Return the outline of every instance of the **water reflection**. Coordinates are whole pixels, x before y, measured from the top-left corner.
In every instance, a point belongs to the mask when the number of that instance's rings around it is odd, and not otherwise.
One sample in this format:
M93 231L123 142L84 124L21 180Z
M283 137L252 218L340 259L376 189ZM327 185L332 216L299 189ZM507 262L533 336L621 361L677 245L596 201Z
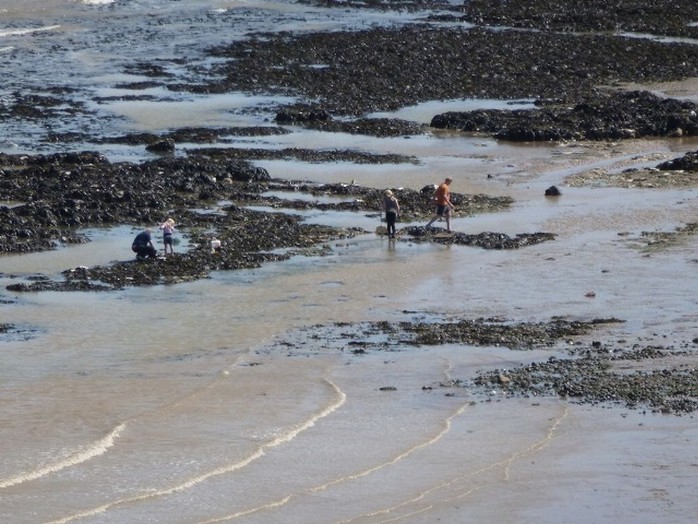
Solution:
M378 112L370 114L369 117L374 118L393 118L413 121L424 124L429 124L435 115L447 112L462 112L493 109L498 110L508 110L533 109L533 99L521 100L516 101L499 99L476 99L470 98L468 99L438 100L430 101L403 108L393 112Z
M134 255L130 248L133 238L144 228L130 225L122 225L108 228L93 228L77 231L90 241L83 244L58 244L55 250L25 254L0 255L0 273L11 273L17 275L26 275L36 273L40 273L49 275L58 273L68 268L83 266L107 265L116 261L131 260ZM175 252L182 252L188 250L190 246L187 237L178 231L175 235ZM162 235L153 231L153 242L159 253L163 251Z

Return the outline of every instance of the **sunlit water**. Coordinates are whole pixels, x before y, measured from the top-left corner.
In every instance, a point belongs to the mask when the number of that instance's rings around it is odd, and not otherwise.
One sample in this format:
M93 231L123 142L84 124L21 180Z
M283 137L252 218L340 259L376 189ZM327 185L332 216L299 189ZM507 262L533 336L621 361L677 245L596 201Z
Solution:
M504 145L490 139L428 133L421 137L379 139L292 129L289 135L238 140L259 147L347 148L416 156L418 163L374 166L273 161L257 162L274 177L414 189L454 176L453 191L513 196L516 204L506 212L471 217L456 213L452 227L463 232L556 232L557 240L519 250L498 251L387 240L372 233L379 222L373 214L298 212L309 222L367 229L366 235L332 243L329 256L297 258L251 270L213 273L210 278L186 284L128 289L111 293L11 293L4 286L43 274L56 279L62 270L131 258L130 241L141 224L85 232L92 242L49 252L0 258L0 322L16 328L0 335L0 522L391 522L562 522L574 515L578 521L693 522L695 463L686 457L698 440L693 419L580 406L556 399L504 399L496 387L486 403L467 388L441 388L440 384L472 379L478 370L505 369L558 354L556 349L523 352L497 347L395 345L392 350L356 355L331 335L354 331L350 323L334 330L310 327L340 322L495 317L517 321L545 321L554 316L582 319L617 317L625 321L586 338L665 344L690 340L697 335L696 239L648 256L636 247L642 231L669 231L698 217L697 190L630 190L564 187L564 177L591 169L615 169L648 163L642 156L654 151L669 159L696 148L696 141L650 141L638 152L633 145L612 147ZM36 63L56 56L31 54L67 37L81 43L58 58L56 84L75 82L88 92L102 93L123 79L114 65L157 51L158 57L236 37L226 27L234 19L243 29L330 29L409 19L407 15L369 15L346 9L312 9L288 2L203 1L73 2L65 1L0 4L0 52L12 62L2 96L26 82L40 84L55 73L39 69L27 76L27 55ZM258 125L254 116L234 110L247 105L261 107L270 101L233 95L139 104L109 103L101 109L114 118L112 132L157 131L182 125ZM428 123L429 115L471 101L450 101L407 108L395 115ZM20 126L16 140L9 128L4 153L32 149L31 126ZM132 34L128 55L96 37L103 32ZM113 159L143 159L145 151L114 148L103 151ZM564 196L550 200L542 195L553 184L562 186ZM178 251L187 249L186 231L178 231ZM95 132L106 132L97 118Z

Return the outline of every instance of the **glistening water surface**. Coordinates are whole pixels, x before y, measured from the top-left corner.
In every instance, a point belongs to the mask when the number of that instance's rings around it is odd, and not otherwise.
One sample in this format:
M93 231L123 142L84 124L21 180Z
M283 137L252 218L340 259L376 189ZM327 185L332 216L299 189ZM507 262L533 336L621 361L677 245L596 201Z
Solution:
M582 340L667 345L693 340L697 326L696 237L650 254L639 249L642 231L670 231L698 217L698 195L693 188L658 190L564 187L565 176L593 170L620 170L696 150L696 142L684 139L611 144L507 145L490 139L435 132L412 138L378 139L292 129L290 135L234 139L255 147L347 148L415 156L416 163L379 165L317 164L283 160L256 162L274 177L418 189L453 175L453 191L513 196L515 205L505 212L474 216L457 213L452 224L457 231L518 233L544 231L558 234L554 241L512 251L390 241L372 234L377 218L353 213L313 213L309 221L367 228L366 235L331 243L328 256L301 256L246 271L216 272L201 281L104 293L11 293L5 286L41 275L56 277L65 269L131 258L130 241L139 224L88 232L92 242L38 254L0 257L0 323L14 329L0 333L0 520L4 522L288 522L559 522L574 517L581 522L690 523L695 519L695 461L686 459L698 440L694 419L583 405L556 398L504 399L502 388L493 388L484 399L467 388L443 386L471 380L479 370L506 369L560 355L563 347L516 352L504 347L449 345L416 347L396 342L387 350L356 354L342 341L363 336L354 322L490 318L538 322L561 316L568 319L619 318L626 322L604 327ZM127 64L140 60L166 60L260 30L313 30L408 21L419 14L381 14L348 8L316 9L291 2L199 1L78 2L59 0L0 4L0 52L5 59L3 100L26 88L71 86L82 100L113 94ZM251 125L259 115L238 111L246 97L190 97L158 92L154 103L99 103L99 114L55 119L56 129L94 133L159 132L172 125ZM34 122L2 121L2 152L53 151L42 139L48 131ZM103 147L111 160L152 158L143 148ZM562 198L545 199L544 190L555 183L564 189ZM449 106L434 101L426 112Z

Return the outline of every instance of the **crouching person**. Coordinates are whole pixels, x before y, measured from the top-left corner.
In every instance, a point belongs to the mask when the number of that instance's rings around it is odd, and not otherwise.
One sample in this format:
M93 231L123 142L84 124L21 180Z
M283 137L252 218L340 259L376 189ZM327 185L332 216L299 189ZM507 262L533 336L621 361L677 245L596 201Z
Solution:
M151 234L151 229L146 229L137 235L134 239L132 245L132 250L136 255L136 259L141 260L148 258L154 258L157 256L157 252L152 243Z

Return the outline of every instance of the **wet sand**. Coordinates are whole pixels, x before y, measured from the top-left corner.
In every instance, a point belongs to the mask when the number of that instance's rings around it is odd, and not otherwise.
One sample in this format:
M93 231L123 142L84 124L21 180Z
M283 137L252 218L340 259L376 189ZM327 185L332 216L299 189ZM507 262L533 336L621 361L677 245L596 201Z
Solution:
M695 370L697 326L696 235L678 236L673 243L650 246L644 231L670 233L698 217L697 185L649 187L617 182L617 174L630 167L645 169L698 148L695 138L540 144L505 144L489 138L437 132L409 138L380 138L295 128L291 135L232 139L229 145L358 150L419 156L419 164L359 165L347 162L313 164L291 160L257 160L274 177L372 186L416 189L453 175L453 191L513 197L515 203L506 211L473 215L455 214L453 229L473 234L488 231L510 234L551 231L556 240L511 251L400 240L392 242L371 232L379 219L366 213L312 212L308 221L366 228L368 233L328 242L331 250L233 271L215 271L201 279L175 285L128 287L106 293L8 291L4 286L80 266L106 265L130 258L129 244L138 224L122 224L89 233L94 242L47 252L0 257L1 322L17 328L1 334L0 398L3 453L0 459L0 520L10 522L412 522L625 522L694 522L697 464L692 453L698 440L694 413L662 413L642 404L588 402L552 394L518 395L499 383L483 389L474 380L484 372L506 372L595 348L618 355L638 347L662 347L663 358L613 362L618 373ZM623 320L549 346L517 350L501 345L440 344L415 346L398 338L380 348L386 334L367 336L358 323L500 319L505 322L547 322L556 317L577 320L614 317ZM259 120L215 112L221 99L203 97L168 123L259 125ZM112 159L148 157L141 147L102 146ZM117 116L134 115L134 108L158 111L162 104L113 105ZM133 122L136 131L162 132L165 120ZM560 198L543 197L552 184L563 190Z
M697 466L685 455L697 438L693 416L664 415L616 406L589 406L558 398L507 398L504 388L493 388L489 395L468 387L443 387L454 381L468 382L480 371L514 368L555 355L565 347L531 351L457 345L392 347L391 351L356 354L330 337L311 337L307 326L357 322L367 320L401 321L445 315L460 319L493 316L533 322L559 315L579 319L616 316L626 321L578 339L582 345L598 339L610 347L678 344L695 336L695 239L648 256L634 246L642 230L668 229L697 215L696 189L565 188L564 177L600 164L630 163L638 144L616 145L612 156L601 146L580 144L583 153L571 160L554 148L534 148L536 158L502 157L513 172L527 172L523 180L481 182L483 172L460 176L457 185L496 184L518 202L509 212L454 219L454 228L467 231L555 230L559 240L511 252L388 241L373 234L333 244L333 255L311 259L301 257L249 271L216 274L211 279L182 285L128 290L112 295L48 293L18 296L2 321L39 326L45 332L29 340L5 342L5 355L15 355L16 366L6 369L5 398L33 398L23 415L15 404L12 420L3 420L4 440L14 451L5 467L3 496L6 515L22 515L20 522L145 521L164 514L184 522L351 522L487 520L557 522L573 513L579 521L619 520L690 522L696 508L691 492ZM72 261L38 253L30 270L46 272L87 261L99 264L114 258L128 230L85 258L76 247ZM553 202L541 196L544 188L559 183L564 195ZM26 500L38 491L45 495L30 518ZM2 271L21 271L23 257L9 257ZM58 446L63 451L38 462L30 458ZM656 141L655 152L668 155L672 143ZM41 376L42 392L21 393ZM32 352L39 358L31 370L21 367ZM70 495L77 481L81 497ZM74 415L85 420L77 430ZM11 472L31 472L17 479Z

